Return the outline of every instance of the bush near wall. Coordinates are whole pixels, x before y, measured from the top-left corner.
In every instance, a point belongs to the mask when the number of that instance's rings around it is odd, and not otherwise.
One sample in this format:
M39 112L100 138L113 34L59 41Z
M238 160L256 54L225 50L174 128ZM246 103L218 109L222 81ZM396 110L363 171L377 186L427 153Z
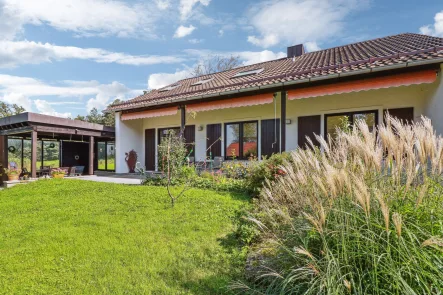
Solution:
M198 175L193 167L183 166L181 169L185 170L180 174L184 177L171 179L171 184L174 186L178 186L182 185L186 182L190 187L204 189L211 189L217 191L224 191L246 193L249 191L244 180L241 179L229 178L224 175L220 172L202 172L201 175ZM141 184L147 185L158 186L166 186L168 180L162 175L157 176L153 176L147 175Z
M388 119L388 126L381 126L376 132L369 132L368 126L361 120L351 131L338 131L337 137L328 142L319 137L324 152L299 150L292 152L282 168L284 176L277 178L263 190L250 216L245 235L250 233L252 223L259 235L248 239L253 242L248 260L247 275L249 281L233 283L232 289L240 294L442 294L443 286L443 188L442 184L443 162L443 138L436 136L430 121L426 119L411 126L402 125L399 121Z

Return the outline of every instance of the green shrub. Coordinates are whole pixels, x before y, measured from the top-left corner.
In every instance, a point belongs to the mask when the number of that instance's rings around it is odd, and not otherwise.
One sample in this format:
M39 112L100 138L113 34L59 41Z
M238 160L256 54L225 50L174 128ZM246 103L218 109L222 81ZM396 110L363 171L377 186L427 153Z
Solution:
M244 179L246 176L248 172L248 167L246 163L240 161L234 160L232 161L224 162L222 167L221 170L226 177L236 179Z
M184 167L182 172L179 174L186 177L171 179L171 186L181 186L186 182L190 187L204 189L211 189L217 191L223 191L247 193L248 191L245 181L241 179L228 178L220 172L209 172L203 171L199 177L196 173L194 167ZM150 175L146 176L142 182L143 185L158 186L162 186L166 187L168 181L164 175Z
M443 138L436 136L428 118L412 126L404 126L399 121L388 118L388 126L382 126L375 132L370 132L367 124L360 120L351 130L337 130L336 138L327 142L322 138L318 137L324 151L298 150L291 153L291 160L282 164L285 176L277 178L264 189L249 219L255 223L260 233L248 259L247 276L250 282L233 284L232 288L242 294L442 294L443 286L443 189L441 176L443 172Z
M284 172L281 168L285 161L289 161L291 156L287 153L283 153L281 154L274 154L269 158L264 158L261 162L256 161L251 163L246 175L246 182L249 190L252 195L255 196L259 195L267 180L271 181L275 181L279 177L284 175Z

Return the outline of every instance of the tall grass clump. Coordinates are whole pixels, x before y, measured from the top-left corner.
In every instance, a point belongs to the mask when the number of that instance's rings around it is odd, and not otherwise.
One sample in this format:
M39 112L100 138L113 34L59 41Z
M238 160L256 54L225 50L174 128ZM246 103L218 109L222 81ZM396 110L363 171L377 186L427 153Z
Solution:
M364 121L360 121L351 129L337 131L337 136L328 140L317 137L321 145L321 151L311 143L311 149L300 149L291 153L291 158L281 166L285 173L263 189L249 220L254 223L260 233L251 249L247 270L247 281L233 284L232 289L241 294L443 294L443 189L442 182L443 160L443 138L436 135L429 119L425 118L409 126L395 119L387 118L387 122L372 133Z

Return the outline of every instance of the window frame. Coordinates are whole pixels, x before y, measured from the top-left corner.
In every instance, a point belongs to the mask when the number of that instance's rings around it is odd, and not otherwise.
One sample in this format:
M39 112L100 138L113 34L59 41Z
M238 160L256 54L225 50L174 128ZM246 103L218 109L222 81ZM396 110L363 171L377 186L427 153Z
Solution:
M253 75L255 75L259 74L264 71L264 68L255 68L257 69L246 70L238 72L233 76L232 77L231 79L242 77Z
M324 137L327 141L328 137L327 126L328 117L339 116L348 116L351 127L352 128L355 124L353 116L357 114L375 114L375 126L376 128L379 124L379 110L377 109L374 109L370 110L364 110L348 112L334 113L332 113L324 114Z
M257 120L249 120L251 121L246 121L230 122L224 123L224 158L227 160L231 160L234 158L233 157L226 154L227 150L227 129L228 125L233 125L238 124L239 126L239 156L235 158L237 159L242 160L247 160L248 158L243 156L243 125L246 124L250 123L254 123L256 124L257 136L257 155L256 155L258 158L259 141L260 143L259 132L259 121Z

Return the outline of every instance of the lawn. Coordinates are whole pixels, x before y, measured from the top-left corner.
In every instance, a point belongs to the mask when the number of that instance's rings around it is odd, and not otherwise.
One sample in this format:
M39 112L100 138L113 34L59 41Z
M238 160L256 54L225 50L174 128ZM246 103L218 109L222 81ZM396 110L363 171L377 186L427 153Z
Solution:
M41 180L35 183L0 191L0 292L8 294L225 294L227 283L241 275L244 266L245 254L235 242L233 221L238 210L248 205L247 197L237 194L223 194L202 190L190 190L172 209L164 188L97 183L65 179L61 180Z

